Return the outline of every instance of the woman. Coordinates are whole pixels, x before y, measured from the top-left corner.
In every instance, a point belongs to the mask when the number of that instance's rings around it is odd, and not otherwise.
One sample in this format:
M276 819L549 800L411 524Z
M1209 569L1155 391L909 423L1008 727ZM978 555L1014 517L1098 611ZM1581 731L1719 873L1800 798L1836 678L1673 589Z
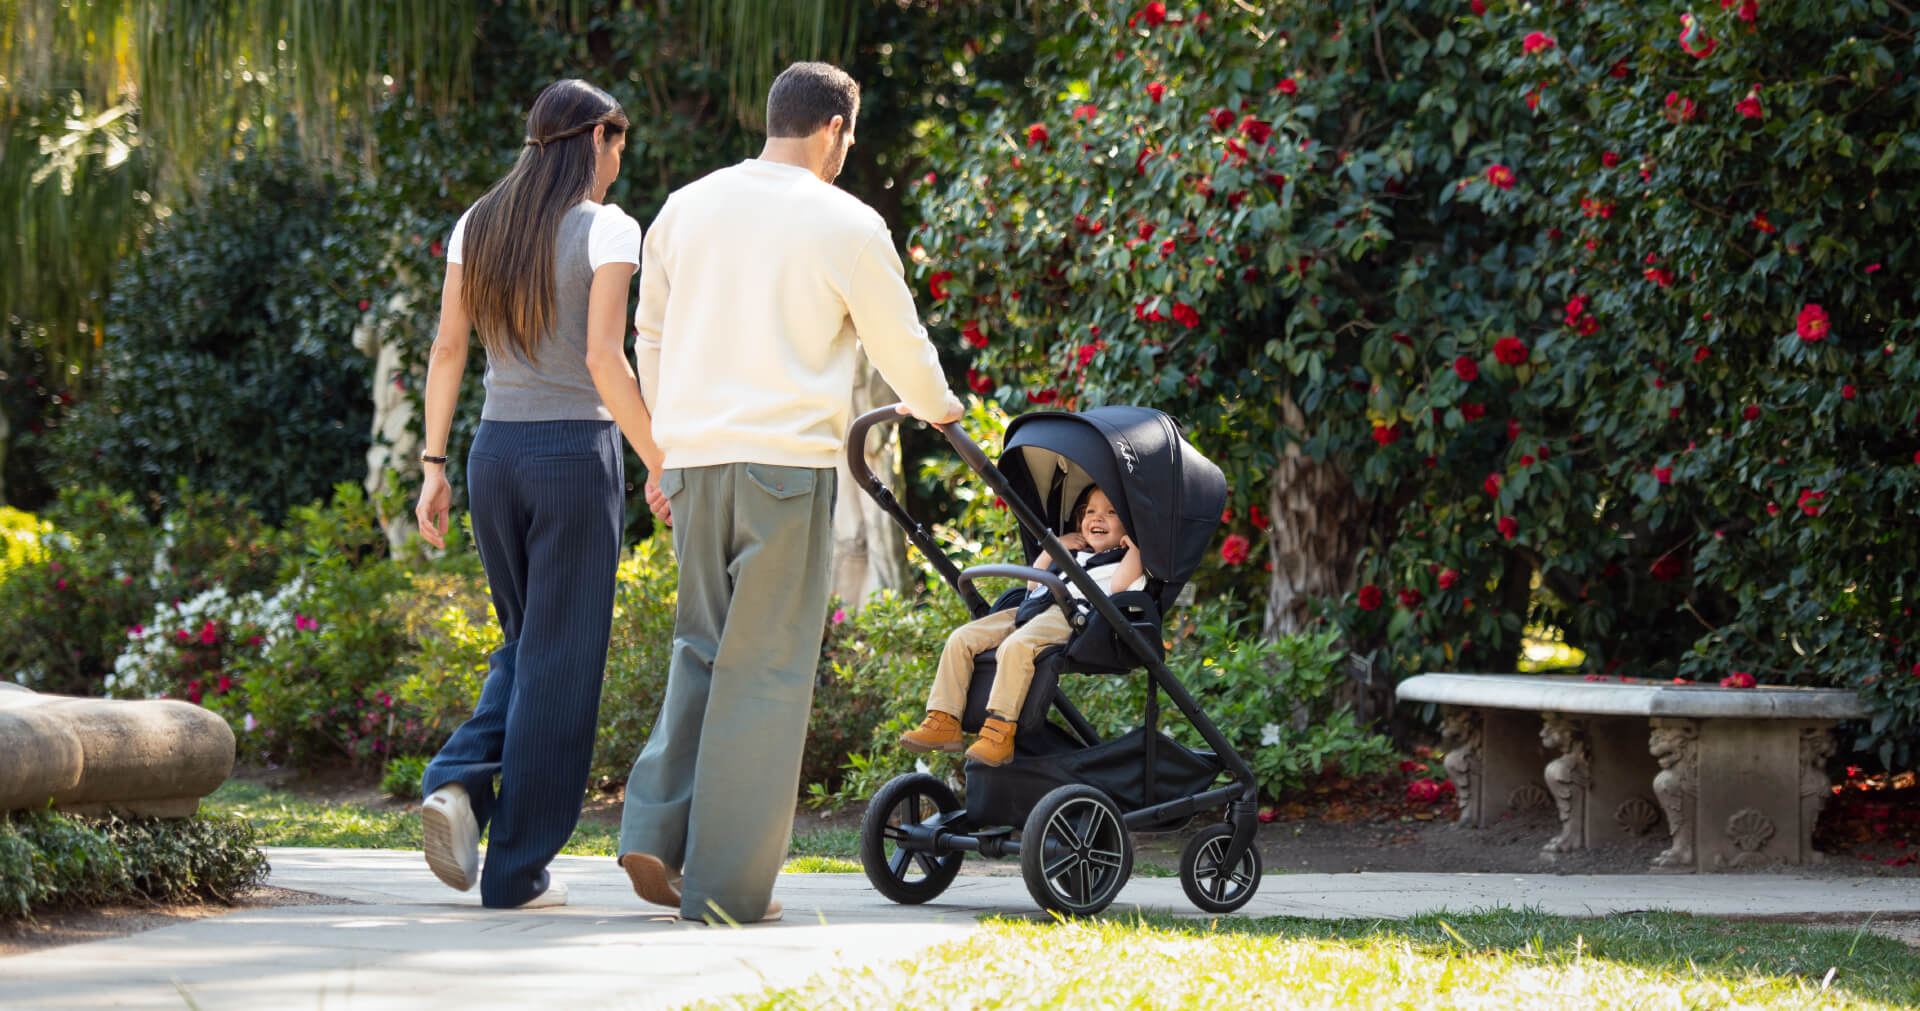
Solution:
M440 321L427 372L424 475L416 513L423 539L443 548L452 497L444 469L452 416L468 354L470 329L477 331L487 359L485 403L466 466L472 525L505 641L494 653L478 707L430 763L424 777L423 833L426 862L443 883L464 891L479 877L483 905L500 908L564 905L567 889L545 870L575 828L586 784L608 643L624 512L622 433L654 474L661 458L624 344L627 292L640 257L641 229L630 216L601 201L619 170L628 120L611 95L580 80L562 80L543 90L527 118L525 147L512 170L459 219L449 242ZM479 871L478 837L491 825L485 871Z

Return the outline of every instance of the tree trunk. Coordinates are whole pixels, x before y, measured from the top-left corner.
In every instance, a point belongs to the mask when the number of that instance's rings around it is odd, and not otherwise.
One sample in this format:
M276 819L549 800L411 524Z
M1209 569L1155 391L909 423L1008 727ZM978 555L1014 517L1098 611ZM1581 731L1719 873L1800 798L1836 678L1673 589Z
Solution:
M1270 639L1308 631L1312 599L1339 597L1352 588L1356 562L1368 529L1368 509L1356 494L1344 471L1334 462L1317 462L1291 444L1273 470L1267 504L1269 556L1272 560L1264 633ZM1359 720L1384 727L1393 713L1393 690L1371 658L1350 653L1345 668L1347 680L1333 691L1337 702L1350 706ZM1305 418L1290 399L1282 404L1287 422L1297 430L1305 430Z
M903 587L906 575L906 547L904 535L896 523L864 492L856 487L844 460L837 462L838 482L834 515L834 546L832 591L846 608L857 611L876 591ZM898 495L901 490L898 425L878 425L867 434L865 464ZM853 391L852 410L855 417L872 409L898 401L895 394L870 364L863 363Z
M364 314L353 330L353 345L374 361L371 372L372 436L366 456L367 472L363 484L371 500L378 500L397 470L401 475L418 473L414 455L419 449L420 432L415 424L414 407L402 384L406 378L399 341L386 339ZM407 511L395 516L382 516L382 525L390 546L397 550L415 529L415 517ZM388 308L395 315L405 308L404 296L395 295Z

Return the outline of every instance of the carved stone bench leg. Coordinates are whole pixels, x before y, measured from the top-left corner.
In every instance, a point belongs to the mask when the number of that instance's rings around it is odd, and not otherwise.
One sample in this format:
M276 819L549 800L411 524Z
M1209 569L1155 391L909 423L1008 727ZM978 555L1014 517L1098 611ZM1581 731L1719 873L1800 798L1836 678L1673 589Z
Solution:
M1561 831L1541 847L1550 854L1586 848L1587 805L1592 767L1592 757L1583 722L1550 712L1543 715L1539 741L1547 750L1559 754L1544 767L1543 778L1556 806L1561 825Z
M1694 803L1699 791L1699 724L1696 720L1652 718L1650 722L1649 749L1662 770L1653 779L1653 787L1667 818L1672 845L1651 861L1655 868L1691 869L1695 866Z
M1542 720L1537 712L1479 707L1448 710L1443 728L1450 742L1444 764L1454 785L1461 808L1458 824L1467 827L1484 827L1508 813L1551 808L1553 801L1542 780L1540 771L1552 756L1538 743Z

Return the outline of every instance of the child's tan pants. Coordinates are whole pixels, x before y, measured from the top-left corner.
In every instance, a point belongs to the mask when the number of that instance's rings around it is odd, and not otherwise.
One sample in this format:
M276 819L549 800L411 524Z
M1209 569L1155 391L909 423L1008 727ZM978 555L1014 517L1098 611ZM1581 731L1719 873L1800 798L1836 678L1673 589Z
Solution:
M1057 605L1016 629L1014 609L996 612L956 628L948 638L928 702L928 709L960 717L964 712L976 655L997 646L997 671L988 704L988 712L1009 720L1017 720L1032 680L1035 654L1049 646L1067 643L1072 631L1067 617Z

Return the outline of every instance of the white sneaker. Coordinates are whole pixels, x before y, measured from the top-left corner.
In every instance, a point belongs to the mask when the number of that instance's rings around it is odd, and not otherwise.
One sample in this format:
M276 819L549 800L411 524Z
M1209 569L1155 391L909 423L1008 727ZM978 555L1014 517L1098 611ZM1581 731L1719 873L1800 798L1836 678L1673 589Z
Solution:
M479 832L467 791L455 782L439 788L422 803L423 852L430 869L442 882L463 892L472 888L479 875Z
M548 887L541 893L516 908L531 909L562 906L566 905L568 900L568 889L565 883L550 874Z

